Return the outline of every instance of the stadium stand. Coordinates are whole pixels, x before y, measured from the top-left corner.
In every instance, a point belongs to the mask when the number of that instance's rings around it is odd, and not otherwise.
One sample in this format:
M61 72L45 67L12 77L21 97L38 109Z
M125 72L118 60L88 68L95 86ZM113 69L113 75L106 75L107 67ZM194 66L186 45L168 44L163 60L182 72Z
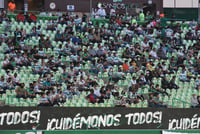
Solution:
M144 14L137 16L118 15L114 14L105 16L98 14L98 18L93 17L73 15L69 15L66 13L59 13L54 15L43 12L34 16L33 12L30 16L22 14L9 13L2 11L0 17L0 40L1 44L0 49L0 74L1 78L0 83L0 98L1 104L12 106L52 106L75 107L112 107L116 106L121 107L168 107L187 108L200 106L200 75L200 47L200 28L198 23L194 21L189 22L172 20L162 24L163 18L155 18L151 16L144 16Z

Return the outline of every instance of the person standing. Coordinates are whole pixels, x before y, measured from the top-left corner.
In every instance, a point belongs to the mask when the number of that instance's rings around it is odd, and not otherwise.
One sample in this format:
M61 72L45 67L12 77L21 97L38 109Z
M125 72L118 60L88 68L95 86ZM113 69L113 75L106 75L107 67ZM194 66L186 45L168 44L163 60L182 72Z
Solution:
M96 17L99 18L105 18L106 17L106 13L105 9L101 6L102 7L98 9L96 13Z
M139 16L139 21L144 22L145 18L145 16L143 12L144 11L140 11Z

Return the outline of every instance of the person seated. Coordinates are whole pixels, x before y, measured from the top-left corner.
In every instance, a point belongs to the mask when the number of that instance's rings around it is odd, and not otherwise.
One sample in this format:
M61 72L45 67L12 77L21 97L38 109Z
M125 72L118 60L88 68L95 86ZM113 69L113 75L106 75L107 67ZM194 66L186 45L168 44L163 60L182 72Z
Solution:
M48 35L45 41L44 39L44 43L43 41L44 45L44 46L46 49L51 48L53 52L53 50L54 48L52 44L51 43L50 37Z
M140 87L143 86L145 86L147 83L148 85L148 83L147 79L146 79L144 74L142 73L137 80L137 83L139 83Z
M3 69L8 70L8 69L13 70L14 70L14 66L12 65L11 60L7 57L5 56L3 63ZM14 59L12 61L15 59L11 58L12 59Z
M138 90L139 86L139 84L138 84L135 76L133 76L132 79L131 78L128 88L129 86L129 90Z
M43 59L47 58L47 56L43 50L43 48L41 46L35 55L34 53L34 58L38 60L39 59Z
M123 96L119 97L118 97L116 101L115 99L115 103L114 101L115 104L115 107L129 107L128 102L127 104L127 99Z
M30 17L29 15L30 22L37 22L37 16L35 14L31 13Z
M166 77L167 76L164 76L161 81L161 88L162 88L166 90L166 89L170 88L170 84Z
M16 89L16 98L25 98L23 99L27 98L27 92L25 88L25 84L23 83L21 83Z
M128 96L130 103L129 101L130 104L134 103L135 104L139 103L139 100L144 101L144 96L142 95L137 93L137 90L131 89L129 89Z
M17 73L14 73L13 77L12 78L12 82L14 86L21 84L20 83L19 77L18 77Z
M125 73L129 72L129 68L128 61L126 59L125 61L122 66L123 66L123 72Z
M86 99L90 102L88 103L93 103L94 104L98 102L98 97L94 94L94 90L91 90L89 95L85 97L87 98Z
M155 102L153 94L150 94L149 96L148 103L148 107L155 107L155 105L154 100Z
M46 96L44 92L43 94L42 92L41 97L39 100L39 105L37 106L51 106L51 104L50 99L49 101L47 94ZM49 94L49 92L46 93Z
M0 92L1 94L6 93L7 88L7 84L5 80L4 76L1 76L0 85Z
M104 99L110 99L111 95L111 94L110 90L107 90L105 86L102 86L100 90L101 97Z
M80 94L80 92L73 87L69 87L71 88L66 88L63 92L62 94L64 98L64 100L69 99L70 99L70 100L74 98L74 96L79 96Z
M88 86L90 86L94 87L95 85L99 85L98 84L95 79L93 79L92 80L91 75L88 75L86 82L87 84L88 82Z
M156 97L156 98L151 99L150 102L152 102L153 105L152 106L156 108L167 108L167 105L164 104L162 100L160 100L160 96L159 93Z
M27 97L32 99L33 98L37 97L36 96L34 89L33 83L30 83L29 86L29 88L27 88Z
M116 55L116 53L114 53L113 56L113 64L116 65L122 65L123 64L121 58Z
M12 90L16 88L15 87L12 81L12 78L8 78L6 81L6 85L8 90Z
M44 81L43 86L43 90L53 90L53 84L51 80L51 78L47 78L47 79L48 80Z
M78 90L81 91L89 91L91 89L88 88L88 84L85 79L84 79L82 75L81 74L80 80L78 82Z
M125 78L124 73L121 69L121 68L118 67L118 71L114 72L112 67L111 69L110 67L108 74L109 78L110 81L114 81L116 83L120 80L124 80Z
M187 76L187 72L186 69L183 69L181 73L180 74L180 78L179 76L180 80L180 81L185 82L189 82L190 81Z
M170 84L170 89L177 89L175 90L179 89L179 87L175 82L176 76L173 76L169 84Z
M24 22L25 21L25 17L21 11L17 16L17 21L19 22L20 21Z
M155 88L154 96L158 96L156 95L161 94L164 96L167 95L169 98L170 94L165 91L161 88L160 89L158 83Z
M196 89L199 90L200 90L200 78L199 76L195 83Z
M193 93L191 100L191 108L200 108L200 106L198 100L195 93L194 95Z
M55 41L63 41L64 38L62 33L58 30L55 36Z
M99 86L95 85L94 88L94 93L98 98L98 103L104 103L104 98L101 93L100 90Z

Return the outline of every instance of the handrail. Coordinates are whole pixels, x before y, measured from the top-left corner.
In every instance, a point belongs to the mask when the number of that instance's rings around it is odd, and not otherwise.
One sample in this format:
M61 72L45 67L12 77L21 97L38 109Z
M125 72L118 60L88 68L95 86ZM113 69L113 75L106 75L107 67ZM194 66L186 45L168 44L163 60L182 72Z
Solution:
M183 107L186 105L184 104L188 104L193 105L191 103L178 99L173 97L172 100L172 106L174 106L174 102L173 104L174 100L175 100L179 101L183 103ZM161 92L155 91L157 90L150 89L150 90L155 92L159 93Z
M179 19L167 18L167 21L186 21L186 19Z
M188 104L192 106L192 104L188 102L176 98L172 98L172 103L175 100L179 101L183 103L183 107L185 107L185 104ZM174 106L174 105L171 105ZM173 104L175 104L173 103Z

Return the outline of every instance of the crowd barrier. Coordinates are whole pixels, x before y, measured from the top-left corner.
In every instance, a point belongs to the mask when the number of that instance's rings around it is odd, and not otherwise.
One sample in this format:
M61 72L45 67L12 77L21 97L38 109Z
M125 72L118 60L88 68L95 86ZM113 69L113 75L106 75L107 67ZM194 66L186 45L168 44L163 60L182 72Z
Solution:
M117 130L115 129L124 130L131 130L135 129L140 130L150 130L148 129L157 130L187 130L200 129L200 122L199 109L170 109L148 108L126 108L122 107L108 108L94 108L90 107L86 108L75 108L45 107L29 107L25 108L19 107L5 107L0 109L0 126L1 130L48 130L46 131L53 130Z
M1 134L67 134L65 133L70 134L95 134L93 133L98 134L125 134L123 133L130 134L148 134L146 133L151 134L178 134L176 133L181 134L199 134L199 131L197 130L193 131L195 130L185 131L169 131L153 130L99 130L101 131L97 130L88 130L72 131L22 131L18 130L20 131L0 131Z

